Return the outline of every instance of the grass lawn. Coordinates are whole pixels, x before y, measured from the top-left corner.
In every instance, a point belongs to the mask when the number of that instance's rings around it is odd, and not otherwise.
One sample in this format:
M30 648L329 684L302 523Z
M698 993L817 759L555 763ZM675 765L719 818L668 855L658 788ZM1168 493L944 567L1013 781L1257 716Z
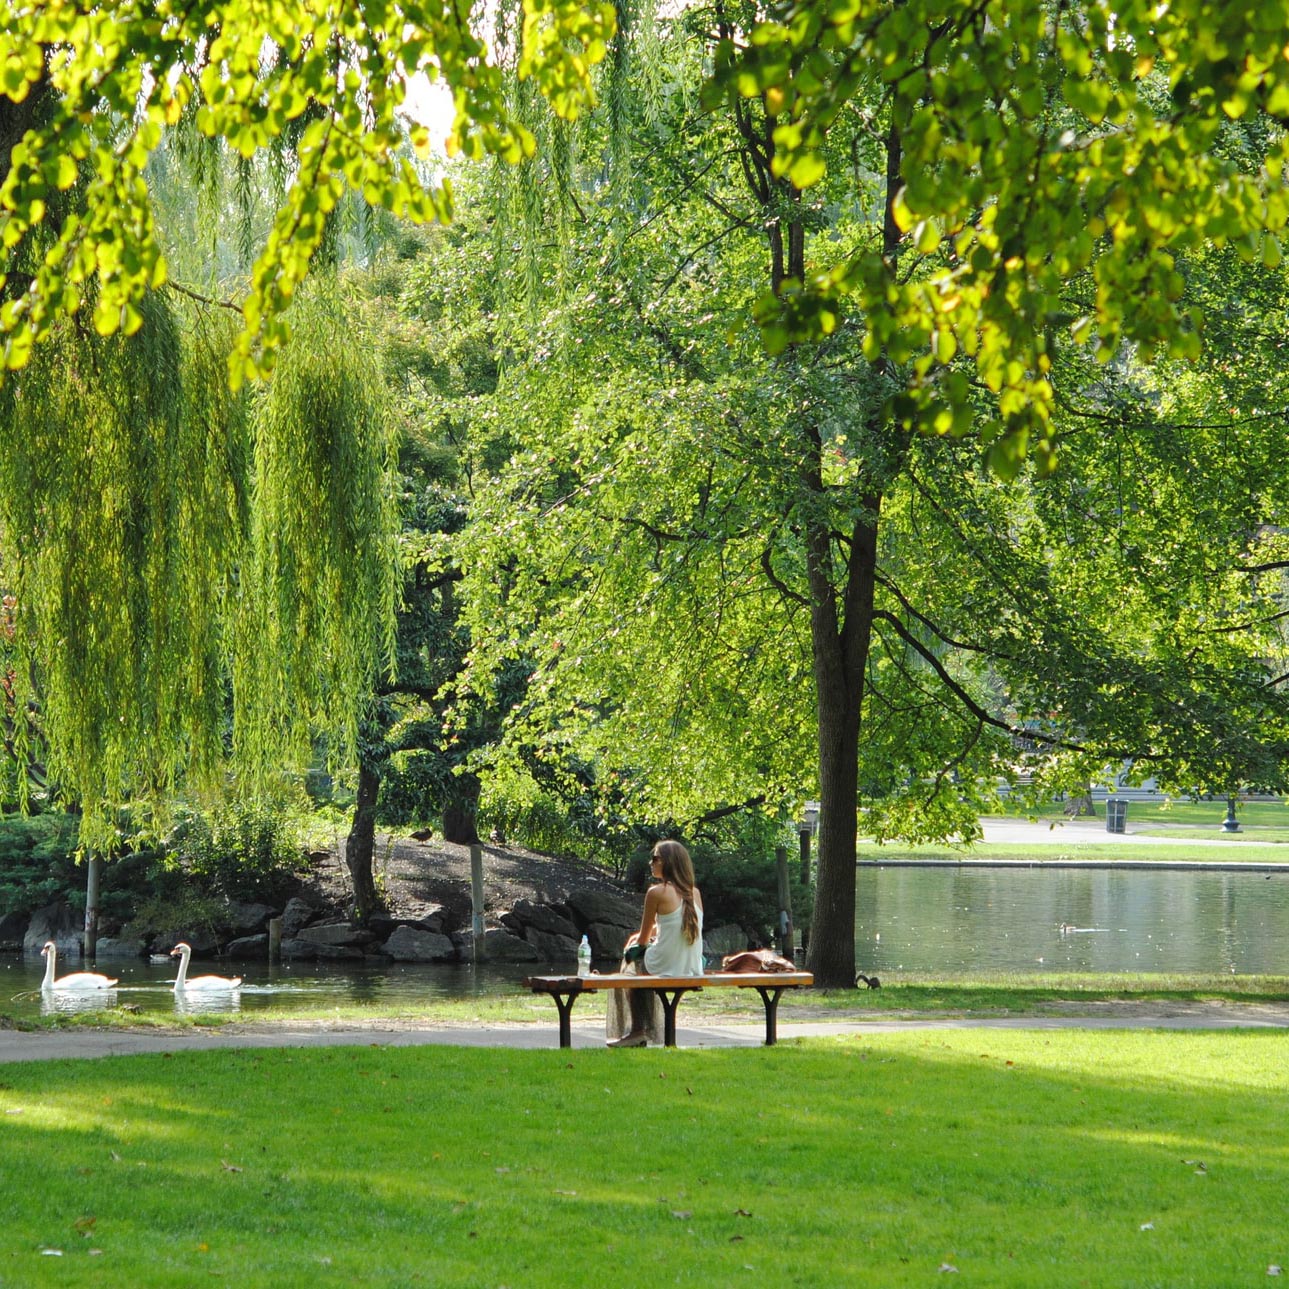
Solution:
M628 1052L441 1048L228 1051L0 1066L3 1186L0 1190L0 1286L101 1286L584 1286L627 1283L739 1286L928 1285L952 1266L966 1285L1214 1286L1265 1283L1268 1266L1288 1266L1287 1035L1253 1030L1218 1033L981 1031L896 1034L738 1050Z

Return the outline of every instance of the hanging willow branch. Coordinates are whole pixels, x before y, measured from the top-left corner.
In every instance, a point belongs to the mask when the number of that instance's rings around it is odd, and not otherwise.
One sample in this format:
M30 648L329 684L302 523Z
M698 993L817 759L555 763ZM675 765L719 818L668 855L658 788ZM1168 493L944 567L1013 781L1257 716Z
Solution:
M52 782L84 810L83 843L103 847L125 802L159 803L183 779L209 782L228 762L230 748L242 777L253 777L307 745L311 728L326 727L340 749L353 740L358 710L379 659L391 652L394 587L389 490L390 423L373 363L353 337L333 296L324 290L297 304L279 379L251 395L230 393L225 373L234 327L220 314L153 293L142 301L143 324L134 336L104 338L68 319L0 391L0 581L14 599L12 636L5 640L11 712L40 708ZM28 722L15 721L18 742Z

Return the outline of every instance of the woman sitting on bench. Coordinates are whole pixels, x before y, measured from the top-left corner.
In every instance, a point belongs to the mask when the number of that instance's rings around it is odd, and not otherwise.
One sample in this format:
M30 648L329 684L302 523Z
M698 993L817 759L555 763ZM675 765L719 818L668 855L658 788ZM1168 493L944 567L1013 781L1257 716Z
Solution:
M646 893L640 930L627 939L622 970L660 976L697 976L702 974L702 897L695 883L691 858L686 848L676 840L657 842L650 858L654 883ZM658 1042L660 1003L651 991L634 989L614 991L607 1010L608 1047L645 1046L651 1033ZM630 1029L622 1033L627 1024L628 1009Z

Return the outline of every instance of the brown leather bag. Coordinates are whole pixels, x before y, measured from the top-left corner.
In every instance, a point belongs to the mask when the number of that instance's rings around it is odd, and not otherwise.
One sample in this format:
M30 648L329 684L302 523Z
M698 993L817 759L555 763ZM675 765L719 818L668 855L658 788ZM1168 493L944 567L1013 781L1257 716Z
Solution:
M775 951L767 949L741 951L723 956L720 969L725 972L742 973L773 972L789 972L797 970L795 964Z

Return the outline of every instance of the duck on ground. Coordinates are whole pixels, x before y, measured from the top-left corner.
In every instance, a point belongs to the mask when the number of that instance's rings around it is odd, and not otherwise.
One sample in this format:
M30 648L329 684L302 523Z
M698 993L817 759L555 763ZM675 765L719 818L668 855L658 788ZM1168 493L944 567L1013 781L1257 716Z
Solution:
M89 972L74 972L55 980L57 951L55 941L47 941L41 951L46 960L45 974L42 983L42 990L53 990L82 991L111 989L117 985L118 980L99 973Z
M227 991L240 988L242 981L241 977L224 977L216 975L204 975L188 978L187 973L192 951L187 943L179 942L171 952L171 957L180 956L180 964L173 988L176 993L199 991Z

